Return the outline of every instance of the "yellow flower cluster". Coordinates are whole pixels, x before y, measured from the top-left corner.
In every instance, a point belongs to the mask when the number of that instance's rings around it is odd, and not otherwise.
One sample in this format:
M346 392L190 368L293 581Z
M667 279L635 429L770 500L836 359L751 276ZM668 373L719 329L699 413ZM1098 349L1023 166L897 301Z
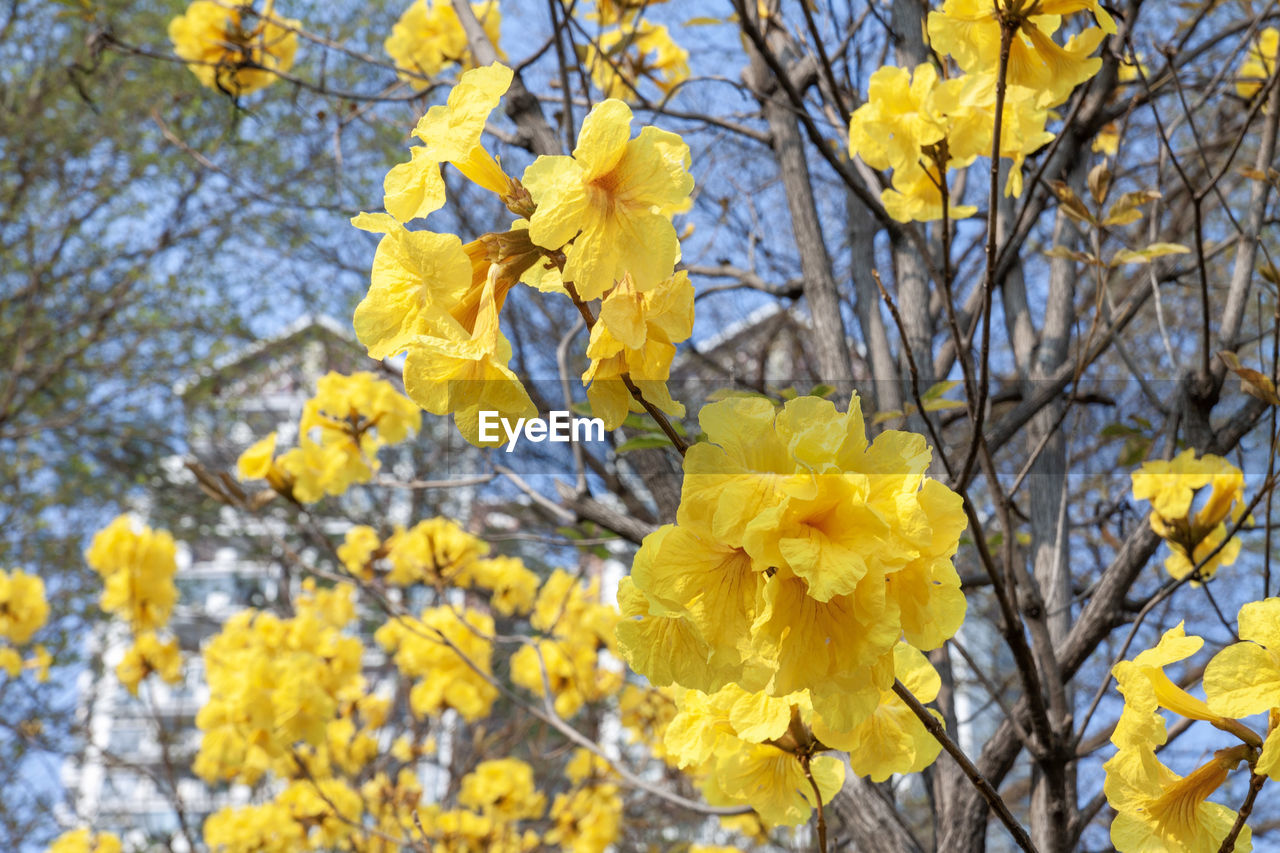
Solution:
M419 583L441 588L448 586L486 591L493 611L505 616L526 614L533 608L540 580L519 558L500 556L486 559L490 547L449 519L435 518L423 521L406 530L400 527L383 543L371 526L357 526L350 529L337 553L352 577L364 579L382 575L387 583L398 586L408 586Z
M383 236L375 254L369 292L354 313L357 336L375 359L405 352L405 387L413 401L432 414L453 414L462 436L479 445L479 411L493 411L510 420L535 415L535 407L519 378L508 367L513 351L498 322L508 294L520 281L545 292L570 295L588 313L588 302L604 298L601 322L592 324L593 364L583 381L606 380L593 399L609 429L617 426L638 403L618 395L624 373L633 372L656 404L672 413L683 413L664 389L675 344L691 333L692 289L685 278L673 275L680 248L671 217L687 208L692 187L687 146L676 135L648 126L631 139L632 112L622 101L608 100L596 106L584 121L573 156L540 156L518 181L508 175L481 143L486 121L511 84L512 70L496 63L464 73L443 104L431 107L413 133L425 144L411 148L410 160L391 169L384 182L385 214L360 214L352 224ZM456 235L406 229L405 223L428 215L446 204L441 164L449 163L473 183L495 194L518 218L506 232L492 232L464 245Z
M265 804L223 809L209 817L204 826L204 844L217 853L288 853L298 850L351 849L352 838L364 835L359 826L364 807L360 794L340 779L326 778L317 780L300 780L292 782L271 801Z
M1242 97L1251 99L1259 92L1274 72L1277 51L1280 46L1280 32L1275 28L1266 28L1259 33L1258 37L1250 49L1238 72L1236 88L1238 94Z
M85 555L86 562L103 578L105 585L100 601L103 610L124 620L137 632L157 629L166 625L178 594L173 579L177 569L175 541L167 531L157 530L138 524L125 513L96 533Z
M1196 653L1204 643L1200 637L1186 635L1181 624L1165 633L1155 647L1115 666L1113 673L1126 702L1111 740L1119 751L1106 762L1106 797L1117 813L1111 830L1113 844L1122 853L1153 850L1186 853L1218 849L1238 817L1232 808L1207 800L1227 781L1231 772L1244 764L1251 773L1280 781L1280 735L1275 734L1280 720L1280 597L1244 604L1238 615L1239 642L1217 652L1203 672L1204 701L1176 686L1163 669ZM1155 752L1169 739L1162 708L1188 720L1205 721L1238 739L1236 743L1213 752L1212 758L1183 778L1159 761ZM1262 736L1241 721L1264 712L1268 714L1267 730ZM1245 853L1251 849L1250 828L1245 824L1234 848Z
M677 712L675 697L676 689L669 687L656 688L626 684L619 696L619 715L622 725L628 730L631 741L642 744L653 757L671 763L675 763L666 748L665 739L667 728Z
M25 667L36 669L38 680L47 681L51 657L42 646L37 646L32 657L25 662L14 645L25 645L46 622L49 611L43 582L40 578L17 569L10 571L0 570L0 671L6 672L10 678L16 678Z
M289 619L251 609L232 616L202 652L211 697L197 715L196 725L204 734L193 768L205 781L232 780L253 784L269 769L286 778L296 772L295 749L300 746L321 747L328 743L329 725L343 709L364 695L360 640L344 634L344 629L355 617L352 586L344 585L318 591L309 580L296 604L297 615Z
M615 631L619 616L616 608L599 602L599 581L594 579L586 585L564 570L557 569L547 578L538 594L530 623L543 637L521 647L511 658L511 680L545 699L548 685L555 710L561 717L570 718L586 703L597 702L618 692L623 687L623 673L602 658L601 649L616 650Z
M1047 107L1064 103L1075 88L1095 75L1101 69L1101 58L1091 56L1107 35L1116 33L1115 23L1098 0L944 0L943 9L929 13L928 33L934 49L950 55L967 75L997 71L1000 59L1001 31L1007 21L1012 28L1007 77L1010 86L1031 89ZM1061 24L1061 18L1083 12L1091 14L1100 26L1087 28L1061 46L1051 38Z
M595 11L587 16L599 21L603 26L622 26L632 21L646 9L667 2L667 0L595 0Z
M253 0L237 3L214 0L197 0L169 23L169 36L177 56L187 62L190 69L204 86L236 96L250 93L268 86L291 68L297 48L297 21L274 17L274 0L268 0L261 12L253 11Z
M540 819L546 808L545 796L536 790L533 769L525 762L512 758L482 761L473 771L463 778L458 799L459 803L480 813L509 823L525 819Z
M122 847L120 839L112 833L95 833L87 828L80 828L63 833L51 843L47 853L121 853Z
M566 767L565 775L573 785L568 792L557 795L549 813L554 825L544 836L545 845L556 845L568 853L602 853L620 836L623 805L618 785L613 781L609 767L603 760L584 749L577 749Z
M48 617L49 609L45 594L43 581L39 577L14 569L10 573L0 569L0 638L19 645L26 644L34 633L43 626Z
M466 532L453 521L443 518L434 518L418 523L408 530L399 529L385 544L387 559L391 567L387 575L387 582L402 586L421 583L437 586L452 585L464 588L472 584L472 572L479 561L488 551L487 544Z
M406 678L417 679L409 694L409 703L414 714L421 718L436 716L451 708L467 721L482 719L488 715L498 694L493 684L492 643L494 624L490 615L474 610L458 611L449 606L443 605L425 610L418 619L403 617L388 621L375 632L375 640L391 654L397 668Z
M892 775L918 772L933 763L942 748L903 701L888 689L881 690L878 704L872 714L850 730L835 729L814 711L809 691L803 690L779 699L761 692L751 693L732 683L709 695L697 690L676 691L678 712L665 730L666 752L697 781L709 802L725 805L749 804L768 825L794 825L808 820L814 801L805 766L821 790L824 804L842 788L845 767L836 757L822 754L833 748L847 751L852 771L881 783ZM940 688L941 679L922 653L904 642L894 647L895 674L922 703L934 700Z
M467 69L474 65L466 34L450 0L414 0L393 26L391 34L384 43L384 48L397 67L401 79L419 86L425 85L424 77L433 78L450 65L456 63ZM497 48L500 40L501 17L497 0L487 0L470 5L490 42Z
M587 47L585 63L595 85L609 98L635 102L645 79L653 82L663 95L668 95L689 77L688 52L674 41L666 27L640 19L631 20L623 19L616 26L605 31Z
M177 569L175 541L168 532L137 524L129 515L123 514L97 533L85 554L86 562L104 578L104 589L100 603L103 610L125 621L133 635L133 642L116 668L116 676L136 696L140 682L155 672L172 685L180 682L182 661L178 639L174 635L163 641L156 632L165 627L177 598L177 590L173 580Z
M366 371L348 375L331 372L318 380L316 394L305 403L299 427L298 446L276 455L276 433L269 434L242 453L236 466L241 480L265 479L274 489L303 503L314 503L326 495L342 495L352 484L369 482L380 466L376 453L384 446L402 441L420 428L420 410L385 381Z
M149 631L136 636L133 644L126 652L115 670L117 677L133 695L137 695L138 685L153 672L170 684L178 684L182 679L182 660L178 638L174 636L163 642L155 632Z
M730 683L780 699L808 689L815 711L835 730L848 732L872 714L894 679L894 648L901 637L918 649L934 649L951 637L964 619L965 603L952 559L966 523L958 495L924 475L931 453L920 435L889 430L869 444L856 395L846 413L815 397L794 398L779 412L763 398L734 398L706 406L699 422L708 439L688 451L678 521L647 537L618 593L624 619L618 630L621 649L634 668L659 685L673 683L711 693Z
M1005 190L1009 195L1021 195L1023 159L1053 139L1046 126L1052 108L1066 100L1074 88L1097 73L1102 60L1090 57L1106 33L1116 32L1114 22L1095 0L945 0L941 10L929 13L928 31L934 50L950 55L964 74L943 80L931 64L921 64L910 74L906 68L882 67L872 75L867 102L851 116L850 151L875 169L893 169L893 187L881 193L887 213L899 221L931 221L943 217L943 191L949 170L964 169L978 157L992 155L1002 28L1011 28L999 155L1012 161ZM1061 46L1051 38L1063 16L1085 11L1091 12L1101 26L1089 28ZM976 208L953 204L949 196L947 213L953 220L971 215Z
M826 804L842 787L844 780L844 764L835 756L817 754L822 748L809 732L814 713L805 693L776 699L763 693L750 693L732 684L710 695L696 690L677 691L678 712L666 730L666 746L672 757L696 779L707 801L719 805L750 805L768 825L796 825L808 819L815 797L805 769L804 760Z
M1230 524L1239 523L1245 511L1243 471L1221 457L1209 454L1197 459L1193 449L1187 449L1170 460L1156 460L1144 463L1131 477L1134 499L1149 501L1153 508L1148 520L1153 531L1166 540L1172 551L1164 566L1174 578L1182 579L1203 563L1196 578L1206 580L1212 577L1219 567L1234 564L1241 546L1240 538L1234 537L1224 545Z
M521 828L521 821L541 819L546 811L546 797L537 791L532 767L518 759L509 758L480 762L473 771L462 778L457 800L461 808L446 810L434 805L419 810L426 837L435 843L434 851L494 851L498 853L529 853L539 848L540 838L534 830Z

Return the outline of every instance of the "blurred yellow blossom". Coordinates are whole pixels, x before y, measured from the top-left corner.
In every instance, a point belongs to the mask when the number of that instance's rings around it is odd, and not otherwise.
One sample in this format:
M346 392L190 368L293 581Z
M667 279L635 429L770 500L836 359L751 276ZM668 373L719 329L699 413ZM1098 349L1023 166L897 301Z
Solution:
M1238 72L1236 90L1241 97L1252 98L1259 92L1274 72L1278 45L1280 45L1280 31L1270 27L1262 30L1252 45Z
M49 610L43 581L37 576L26 573L17 568L10 571L0 570L0 638L19 645L27 643L33 634L43 626L48 616Z
M450 64L457 63L466 68L471 67L473 60L466 34L449 0L414 0L393 26L391 34L384 43L384 48L399 70L401 79L423 88L427 83L421 77L434 77ZM490 41L497 47L500 41L501 18L498 0L472 3L472 9ZM499 47L499 58L504 57Z
M689 76L688 53L675 42L665 26L643 20L606 31L593 43L588 45L585 63L594 83L607 97L628 101L636 100L637 89L647 80L652 81L663 94L669 93Z
M176 55L188 63L188 67L204 86L238 96L262 89L278 79L278 72L286 72L292 67L297 47L297 21L275 17L273 0L267 0L262 11L254 11L252 0L241 3L225 3L214 0L195 0L182 15L169 22L169 33Z
M100 602L102 609L128 622L135 633L164 627L177 597L177 590L173 579L177 569L175 541L167 531L155 530L135 522L130 515L124 514L96 533L85 555L86 562L104 579L104 589Z

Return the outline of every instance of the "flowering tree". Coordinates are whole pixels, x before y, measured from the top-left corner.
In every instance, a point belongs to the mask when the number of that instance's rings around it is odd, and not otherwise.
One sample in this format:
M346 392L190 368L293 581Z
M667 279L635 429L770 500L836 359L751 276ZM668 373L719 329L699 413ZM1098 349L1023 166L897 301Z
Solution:
M339 138L355 120L413 126L411 146L375 169L383 189L355 201L351 225L375 236L368 287L352 311L353 334L385 371L325 375L299 417L296 443L257 435L232 475L193 465L206 492L245 516L282 509L290 524L275 544L296 584L276 607L242 611L199 650L208 686L192 769L208 786L244 785L255 795L181 831L187 845L219 850L607 850L663 844L922 850L1068 850L1110 843L1122 851L1248 850L1267 828L1264 787L1279 774L1280 664L1271 571L1280 321L1268 232L1280 107L1274 3L1185 3L1161 15L1139 0L1112 9L1092 0L898 0L836 10L828 4L611 2L526 4L418 1L377 33L383 49L277 6L197 0L168 27L173 52L113 33L105 45L136 57L182 61L213 102L252 112L288 89L301 105L334 104ZM487 450L486 475L457 488L492 486L537 508L579 538L604 533L629 551L616 592L591 566L529 565L447 518L356 517L339 499L434 417L449 417L464 441ZM124 516L94 538L85 560L104 580L101 608L132 640L115 674L132 691L181 676L183 649L166 630L175 597L173 539ZM37 649L45 592L26 567L0 576L0 661L11 680L37 678L51 662ZM558 406L596 417L609 437L538 456L539 480L506 464L518 433L488 425L523 423ZM783 362L768 331L743 352L699 346L730 322L781 302L801 305L802 345ZM111 850L120 842L93 826L72 828L54 850ZM689 381L695 356L723 383ZM341 532L317 522L319 507L347 518ZM666 808L685 817L655 827Z

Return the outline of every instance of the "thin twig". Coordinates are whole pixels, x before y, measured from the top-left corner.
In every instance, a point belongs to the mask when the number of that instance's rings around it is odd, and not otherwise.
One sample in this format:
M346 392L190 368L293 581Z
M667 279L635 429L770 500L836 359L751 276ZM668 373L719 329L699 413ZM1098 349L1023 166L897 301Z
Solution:
M1251 777L1249 791L1238 813L1235 821L1219 848L1218 853L1232 853L1235 848L1236 841L1252 811L1256 799L1268 777L1263 774L1254 773Z
M1028 853L1036 853L1036 849L1029 835L1012 814L999 794L958 745L949 736L942 725L900 680L895 680L893 691L910 709L942 747L954 760L1009 831L1020 848Z

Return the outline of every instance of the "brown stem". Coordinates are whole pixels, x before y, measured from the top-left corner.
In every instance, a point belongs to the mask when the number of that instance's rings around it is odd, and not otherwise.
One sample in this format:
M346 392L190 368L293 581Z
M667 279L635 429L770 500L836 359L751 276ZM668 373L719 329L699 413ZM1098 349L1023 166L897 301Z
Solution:
M1012 42L1017 24L1002 18L1000 54L996 85L992 151L991 156L986 245L985 249L986 267L983 285L982 356L977 402L973 410L974 420L974 440L961 471L960 483L967 483L977 458L980 437L983 430L990 379L990 356L992 300L995 284L998 255L998 211L1001 140L1003 128L1003 111L1006 98L1008 69Z
M1266 775L1254 773L1251 778L1249 791L1239 811L1235 821L1219 848L1218 853L1230 853L1234 851L1236 842L1251 813L1257 797L1268 778Z
M827 853L827 829L821 792L810 767L811 756L807 754L800 754L799 760L804 773L814 793L815 801L817 837L818 844L816 848L819 853Z
M956 762L967 777L1009 831L1020 848L1028 853L1037 853L1027 832L1011 813L999 794L958 745L953 741L939 722L900 680L895 680L893 691L910 709L942 747Z
M631 378L629 373L623 373L620 378L632 396L654 420L682 457L686 454L689 445L675 430L664 412L645 398L642 392ZM589 307L581 298L572 282L564 281L564 286L587 326L589 331L594 327L596 320Z

